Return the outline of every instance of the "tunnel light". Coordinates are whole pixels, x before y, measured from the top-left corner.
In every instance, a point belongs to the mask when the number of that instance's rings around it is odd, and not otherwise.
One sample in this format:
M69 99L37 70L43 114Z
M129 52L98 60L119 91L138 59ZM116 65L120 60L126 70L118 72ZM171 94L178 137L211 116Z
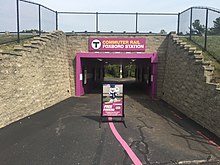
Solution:
M137 60L135 59L131 59L132 62L135 62Z
M107 60L105 63L106 64L108 64Z
M101 62L104 60L102 59L98 59L100 58L96 59Z

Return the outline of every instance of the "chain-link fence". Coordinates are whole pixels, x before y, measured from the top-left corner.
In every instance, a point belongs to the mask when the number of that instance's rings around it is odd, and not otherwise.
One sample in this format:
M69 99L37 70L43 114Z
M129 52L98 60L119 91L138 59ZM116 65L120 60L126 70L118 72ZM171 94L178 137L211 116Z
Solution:
M36 3L23 0L3 0L5 1L0 1L0 44L2 44L17 41L15 42L20 42L20 40L25 39L55 30L57 26L57 12L46 7L42 5Z
M20 42L20 40L39 35L48 32L56 30L61 30L65 32L84 32L101 33L156 33L165 34L171 31L176 31L177 27L178 13L118 13L78 12L59 12L55 11L37 3L31 2L24 0L2 0L0 3L0 44L11 42L15 41Z
M17 39L17 35L13 35L17 32L17 13L17 5L15 0L8 0L6 1L0 1L0 43L12 41Z
M181 35L185 36L202 48L204 50L208 52L219 62L220 62L220 46L219 48L220 42L220 11L216 9L204 7L193 7L184 11L179 14L179 21L178 34Z
M192 7L178 14L174 13L100 13L96 12L92 13L80 12L58 12L36 3L23 0L5 0L0 2L0 44L16 41L20 43L20 40L39 35L43 33L50 32L59 29L65 32L76 32L111 33L158 33L165 34L171 31L177 31L178 34L185 36L209 52L216 60L220 61L220 47L218 46L220 43L220 11L215 9L203 7Z

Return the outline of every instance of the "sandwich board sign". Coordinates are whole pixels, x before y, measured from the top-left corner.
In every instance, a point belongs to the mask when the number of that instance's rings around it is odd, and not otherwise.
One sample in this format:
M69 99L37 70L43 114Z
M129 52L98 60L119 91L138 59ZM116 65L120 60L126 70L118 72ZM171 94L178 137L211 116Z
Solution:
M123 84L103 84L102 98L102 102L101 117L124 117L124 97L123 88Z
M102 86L101 109L101 122L106 121L110 121L109 118L120 119L121 120L113 120L111 119L111 121L116 122L123 122L125 126L126 128L126 126L123 119L124 117L124 93L123 84L119 83L103 83ZM104 119L106 120L103 120Z

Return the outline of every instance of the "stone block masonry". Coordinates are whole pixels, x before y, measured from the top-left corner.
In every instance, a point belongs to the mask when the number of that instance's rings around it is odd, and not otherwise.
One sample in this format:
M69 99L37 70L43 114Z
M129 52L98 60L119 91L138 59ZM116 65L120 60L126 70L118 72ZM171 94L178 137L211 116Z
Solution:
M31 41L21 46L15 46L13 50L7 51L0 50L0 120L0 128L20 119L40 111L61 101L69 97L70 97L69 68L66 46L67 44L65 33L57 31L40 37L36 37Z
M213 73L214 69L211 62L207 62L203 60L202 52L197 50L179 39L175 34L169 35L169 38L166 59L166 67L164 80L163 87L163 100L175 107L187 116L214 133L220 137L220 88L219 84L211 83Z

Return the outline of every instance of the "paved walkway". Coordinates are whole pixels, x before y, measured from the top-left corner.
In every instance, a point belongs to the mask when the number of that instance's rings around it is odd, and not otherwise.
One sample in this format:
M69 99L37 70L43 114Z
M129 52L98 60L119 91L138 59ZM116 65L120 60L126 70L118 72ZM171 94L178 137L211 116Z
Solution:
M0 164L3 165L91 165L129 165L133 163L112 133L107 123L103 123L100 129L99 126L100 104L101 99L99 94L89 94L79 98L70 98L41 112L12 124L0 130ZM128 128L125 128L123 124L119 123L115 123L116 128L143 164L156 165L191 164L199 163L217 165L220 158L220 148L215 144L211 144L212 140L218 144L220 141L215 137L164 102L152 100L144 95L137 95L131 94L125 96L125 120ZM209 162L204 161L209 160Z

